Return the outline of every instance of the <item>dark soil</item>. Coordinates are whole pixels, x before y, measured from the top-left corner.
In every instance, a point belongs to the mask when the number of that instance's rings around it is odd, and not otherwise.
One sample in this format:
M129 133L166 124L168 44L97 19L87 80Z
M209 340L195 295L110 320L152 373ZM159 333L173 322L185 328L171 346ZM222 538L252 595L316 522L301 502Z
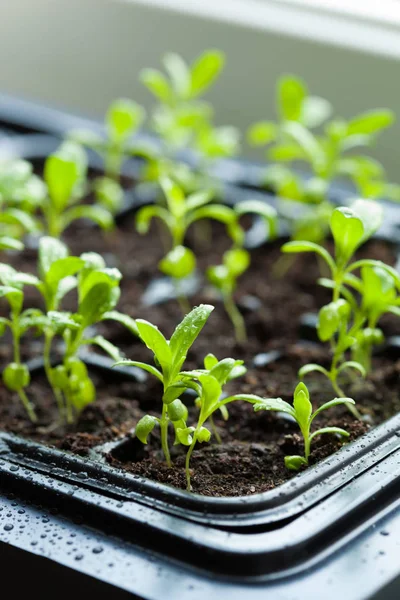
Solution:
M270 273L280 254L279 243L252 251L252 266L242 279L237 295L237 300L245 315L249 339L247 343L239 345L235 342L231 325L217 297L206 285L190 300L193 306L206 302L215 304L216 308L188 356L186 368L200 367L206 354L211 351L220 358L229 356L244 359L249 371L244 377L229 384L229 393L244 392L291 401L299 367L309 362L329 363L329 351L315 344L299 342L299 322L302 314L315 311L327 300L326 291L316 286L318 268L315 258L307 254L298 258L285 278L277 279ZM212 496L246 495L272 489L294 475L284 468L284 455L302 453L302 443L292 422L272 413L256 413L246 402L230 405L230 419L225 423L218 416L215 423L222 438L221 446L213 442L195 449L191 461L193 491ZM90 449L104 442L127 436L144 413L159 415L161 390L158 382L149 377L145 383L118 379L113 372L101 375L97 372L92 374L98 391L97 401L83 411L76 424L68 429L48 427L57 420L55 404L44 378L35 375L28 392L37 409L40 423L36 428L29 423L17 398L0 387L0 425L5 430L82 455L87 455ZM144 238L135 233L131 217L117 230L105 237L96 229L80 223L64 235L73 255L90 250L100 252L110 266L117 266L123 273L121 300L118 309L132 316L150 320L169 336L183 316L175 300L159 306L145 306L140 302L144 291L157 274L156 266L163 253L156 227ZM376 359L373 374L366 382L342 382L347 394L355 399L366 420L357 422L343 406L321 414L316 427L331 425L347 428L351 441L400 410L400 362ZM134 437L120 450L108 455L109 462L119 468L179 487L185 487L184 468L184 449L173 446L174 468L167 468L160 453L159 433L155 432L148 446L144 447ZM151 353L120 325L104 323L100 328L102 334L122 348L128 358L152 361ZM192 231L188 241L195 247L201 268L218 263L228 244L221 228L215 227L212 245L199 246ZM310 375L307 379L314 407L336 396L322 377ZM340 448L342 440L332 436L321 436L313 445L311 462L315 463ZM394 263L391 249L375 241L364 249L363 255ZM20 270L35 272L36 255L32 250L21 255L9 256L10 262ZM267 365L255 367L252 362L254 356L275 349L281 351L281 358ZM22 350L26 358L40 354L41 342L27 337ZM387 333L400 333L400 324L393 317L381 323ZM3 344L0 348L2 364L12 359L9 344ZM36 291L27 289L27 305L41 305ZM64 308L72 310L76 300L72 293ZM190 407L189 425L196 409Z

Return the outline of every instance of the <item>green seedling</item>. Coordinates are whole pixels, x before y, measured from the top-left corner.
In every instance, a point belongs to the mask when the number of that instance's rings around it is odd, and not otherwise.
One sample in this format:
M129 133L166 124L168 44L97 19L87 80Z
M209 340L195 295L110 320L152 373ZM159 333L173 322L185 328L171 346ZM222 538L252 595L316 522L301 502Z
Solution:
M89 219L105 230L111 229L115 223L110 209L115 199L113 188L113 182L103 182L98 184L98 201L103 202L107 209L99 203L90 205L82 203L88 192L87 175L87 159L83 148L74 142L64 142L57 151L46 159L44 170L44 179L47 186L48 193L40 208L43 214L45 223L44 228L48 235L58 238L69 225L79 219Z
M398 200L400 187L386 182L384 171L380 164L365 154L355 154L354 149L371 145L379 133L391 125L395 119L392 111L381 109L373 110L363 113L348 121L341 119L334 119L325 124L322 135L317 135L311 130L316 126L321 126L331 114L331 106L324 99L309 97L303 81L292 77L285 77L278 82L278 122L260 122L251 127L248 135L250 143L261 146L268 145L268 160L278 164L267 170L266 183L274 188L280 198L285 199L282 203L282 214L287 217L293 227L293 239L306 239L310 241L321 242L329 231L329 220L334 207L329 198L329 189L333 181L341 177L349 178L363 197L373 199L385 196ZM311 172L311 177L307 179L300 178L290 167L283 165L295 162L307 162ZM304 214L299 218L293 216L293 201L301 204Z
M133 319L114 310L120 295L119 283L121 278L120 272L116 269L107 268L101 256L95 253L87 253L79 257L68 256L68 251L65 245L57 239L46 237L40 239L38 269L39 275L37 286L44 300L47 319L43 328L45 338L44 359L46 374L57 401L61 420L71 423L79 412L88 404L95 400L95 389L84 363L79 357L80 352L88 345L97 345L115 360L119 359L121 355L119 349L99 334L92 337L90 329L100 321L111 319L123 324L136 335L137 329ZM53 339L58 335L62 337L64 344L61 364L53 368L51 364L51 352ZM78 306L76 312L65 312L61 310L61 303L66 294L76 288L78 297Z
M0 223L1 227L0 244L0 249L8 249L19 250L23 249L22 239L26 233L38 233L39 225L34 215L45 199L46 193L46 188L41 179L32 173L32 166L26 161L20 160L6 161L0 165Z
M159 263L159 267L162 273L172 278L176 285L178 298L185 312L187 308L187 300L182 296L180 283L182 279L193 273L196 267L196 257L192 250L184 246L186 232L193 223L203 220L216 220L225 223L229 237L237 244L241 245L244 238L244 233L238 221L238 215L233 208L220 204L210 204L212 197L212 191L197 192L186 197L182 188L168 178L163 177L160 182L166 198L166 206L153 205L144 207L138 211L136 218L136 227L140 234L147 233L152 219L156 217L164 224L171 237L171 249Z
M27 367L21 360L20 340L23 334L30 328L40 328L43 324L43 316L41 311L32 309L23 310L24 296L24 285L37 285L37 278L32 275L15 271L10 265L0 264L0 296L6 299L10 308L9 318L0 317L0 334L4 335L8 327L12 335L13 355L13 361L4 368L2 376L4 385L11 391L17 393L31 421L34 423L38 420L35 411L26 393L30 380L30 375Z
M176 428L176 442L188 447L185 464L187 490L191 492L191 481L190 460L196 444L211 441L211 432L205 425L209 420L212 430L216 433L213 416L218 410L226 420L228 417L227 405L237 401L245 401L255 405L266 400L258 396L250 394L237 394L226 397L223 394L223 386L232 379L242 375L247 371L242 362L229 358L218 361L214 355L208 355L205 360L205 369L186 372L181 373L183 381L187 387L194 389L198 395L196 403L200 410L196 425L188 427L185 422ZM219 442L219 436L215 436Z
M224 54L216 50L208 50L203 53L189 66L179 55L172 53L166 54L163 59L166 75L156 69L146 69L141 72L141 80L157 101L151 120L151 127L161 141L161 147L159 153L154 153L145 170L144 179L156 181L163 175L176 179L187 193L210 187L219 188L207 172L215 159L235 155L239 147L239 133L235 127L215 127L213 123L213 107L201 98L217 79L223 68L225 61ZM191 151L195 157L196 169L188 169L177 160L177 152L183 149ZM178 177L177 172L183 173L184 177Z
M234 300L233 295L236 289L238 279L248 268L250 264L250 254L245 249L239 248L234 248L224 253L221 265L213 266L208 268L206 274L209 281L220 291L226 312L229 316L234 327L235 334L237 342L245 342L247 338L245 323L242 315Z
M132 141L132 136L137 133L145 118L145 111L141 106L129 99L120 98L111 103L107 111L105 118L105 125L106 135L102 136L90 130L76 130L71 132L70 138L82 145L95 151L101 156L104 161L104 170L106 178L118 183L120 182L121 171L124 160L134 155L140 154L140 147Z
M182 380L181 370L188 352L207 321L214 307L209 305L201 305L191 311L176 328L171 338L167 340L157 327L145 320L137 319L136 323L140 338L153 353L156 366L137 361L125 360L115 363L118 365L135 366L148 372L159 380L163 384L162 407L161 418L146 414L138 423L136 427L136 435L141 442L146 443L148 436L156 426L160 426L162 450L167 464L171 466L171 461L168 438L168 430L170 422L175 430L186 427L187 410L179 398L189 386Z
M382 217L382 208L375 203L365 200L357 200L351 208L344 207L335 209L332 215L330 224L335 246L334 258L323 247L309 241L294 241L286 244L281 248L285 253L314 252L324 260L330 272L330 279L324 278L319 282L332 290L332 301L320 310L318 324L318 335L322 342L330 341L333 355L330 371L316 364L305 365L299 372L300 377L317 370L327 376L338 395L345 396L338 384L338 375L349 369L355 369L365 376L365 367L357 361L345 361L345 352L355 345L367 318L366 313L371 301L369 297L362 301L362 308L358 311L355 299L347 288L357 285L361 294L363 291L354 272L360 269L377 268L384 272L393 282L397 289L400 289L400 277L394 269L380 261L365 259L352 261L355 252L379 228ZM353 409L354 414L359 417L359 413ZM373 319L370 323L375 324Z
M345 430L337 427L325 427L311 433L310 429L315 418L322 412L338 405L355 405L354 400L345 397L341 398L337 398L325 403L313 412L312 406L308 389L304 383L300 382L295 389L293 405L289 404L280 398L274 399L264 399L254 404L254 411L265 410L289 414L295 420L298 425L304 440L304 456L297 455L287 456L284 458L286 468L296 471L309 464L309 460L311 448L311 443L315 437L324 434L335 434L344 437L349 437L349 433Z
M355 342L351 348L353 360L362 365L367 374L371 371L371 357L374 346L381 344L384 340L383 332L378 327L378 322L383 315L390 313L400 316L400 300L396 283L392 275L380 267L365 266L360 269L360 278L354 277L347 283L348 287L346 294L355 316L354 321L364 326L355 332Z

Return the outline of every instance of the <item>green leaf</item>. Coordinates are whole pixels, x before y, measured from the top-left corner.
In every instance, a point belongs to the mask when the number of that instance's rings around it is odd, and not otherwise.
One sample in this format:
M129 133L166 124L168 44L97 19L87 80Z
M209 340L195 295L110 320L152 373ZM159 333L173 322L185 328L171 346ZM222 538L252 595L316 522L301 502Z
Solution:
M96 345L106 352L114 361L117 361L121 358L121 354L119 348L104 338L103 336L98 335L93 338L89 338L84 340L84 344Z
M168 404L168 414L170 421L174 422L182 420L186 420L188 416L188 410L181 400L175 399L174 401Z
M114 101L110 106L106 115L106 124L111 139L120 142L124 140L129 136L135 132L144 120L144 111L142 107L132 100L122 98Z
M234 277L235 279L244 273L248 268L250 264L250 253L244 249L238 248L233 248L233 249L226 251L223 256L223 262L229 272L230 276Z
M104 139L100 135L95 132L90 130L81 129L77 129L69 132L68 136L70 140L71 140L81 145L100 151L104 149L105 143Z
M141 369L153 375L163 383L163 377L161 373L154 366L143 363L139 361L133 361L128 359L124 359L117 362L112 366L135 367L136 367Z
M216 356L214 354L210 353L204 358L204 365L205 369L210 370L216 365L218 364L218 360Z
M363 240L365 232L363 222L352 209L345 207L340 207L333 211L330 224L332 233L334 239L337 258L342 263L346 264L352 256Z
M21 311L23 303L23 292L15 287L9 286L0 286L0 298L5 296L9 304L13 313L17 314Z
M235 211L235 210L227 206L216 204L200 207L189 214L187 221L187 226L197 221L204 219L212 219L224 223L226 226L228 234L235 243L242 245L244 238L244 232L238 222L238 216Z
M58 332L62 332L66 328L79 329L79 324L72 318L70 313L57 311L48 311L47 316L49 324Z
M167 103L170 101L172 94L170 87L166 78L162 73L154 69L145 69L141 71L139 76L140 80L154 96L163 102Z
M180 55L173 53L166 53L163 58L163 63L170 77L171 82L177 97L185 99L189 95L191 86L191 74L185 62Z
M83 318L83 326L86 327L99 321L105 313L113 309L119 300L120 292L119 287L114 287L108 282L102 282L94 285L90 289L79 303L79 313Z
M18 240L12 238L7 236L0 236L0 250L9 250L22 251L24 248L24 244Z
M173 368L175 373L179 372L186 358L187 353L201 331L215 307L208 305L201 305L192 310L189 314L185 316L181 323L177 326L170 340L169 345L171 351Z
M347 135L368 135L376 133L392 125L395 119L395 115L392 111L385 109L376 109L363 113L351 120L348 124Z
M262 121L252 125L249 129L247 134L247 138L249 143L254 146L261 146L269 144L275 140L277 133L277 127L275 123L268 121Z
M68 205L74 194L75 187L81 176L81 170L78 164L72 160L68 160L61 155L56 153L48 157L45 162L44 173L44 178L47 185L51 200L58 212L63 211Z
M325 342L331 339L338 330L342 319L348 316L350 308L348 304L345 300L341 299L337 301L332 302L321 308L318 319L317 326L317 330L319 338L321 341Z
M103 314L101 320L112 320L117 322L123 325L135 336L139 336L138 326L137 328L136 322L133 318L125 314L121 313L117 311L110 311Z
M301 119L303 103L307 95L307 91L305 85L300 79L289 75L281 77L278 81L277 88L277 101L279 113L282 120L297 121Z
M153 205L149 205L141 208L136 215L136 228L139 233L143 235L147 233L149 229L152 218L156 217L163 221L170 231L172 224L169 212L163 207Z
M319 141L311 132L298 122L288 121L283 127L283 131L299 146L312 165L314 170L318 173L319 170L324 167L326 159L323 148Z
M208 204L213 198L215 194L215 191L211 189L207 190L202 190L189 195L186 200L186 208L187 212Z
M175 246L159 263L159 268L161 272L176 279L180 279L188 276L195 270L196 264L196 258L193 251L183 246Z
M254 403L254 411L257 412L261 410L265 410L279 412L283 412L290 415L295 418L295 410L292 405L284 401L280 398L260 398L254 397L257 399ZM237 395L238 399L242 399L241 396L243 395Z
M80 272L79 277L78 294L79 292L79 300L81 303L87 294L95 285L102 284L111 288L117 287L122 276L120 271L115 268L105 268L101 269L91 268L92 266L85 260L86 267Z
M42 236L39 242L38 261L38 267L40 278L44 281L47 273L54 262L67 257L68 255L68 250L65 244L59 240L48 236Z
M242 364L242 361L237 361L231 358L227 358L220 361L216 364L210 369L209 374L215 378L220 384L222 387L226 383L232 371L237 364Z
M77 205L67 210L61 217L62 229L66 229L70 224L79 219L87 219L95 223L104 230L111 230L114 226L114 219L112 214L107 209L97 205Z
M306 386L302 381L296 387L294 394L294 400L293 405L295 412L295 417L302 431L308 431L310 419L312 412L312 405L309 398L309 392Z
M72 276L67 276L69 277L65 277L59 281L55 297L55 306L58 306L60 302L64 297L69 292L77 287L77 278Z
M326 369L319 365L314 363L310 363L305 365L299 369L298 374L299 378L302 379L307 375L312 372L319 372L323 374L328 377L329 373Z
M25 365L13 362L8 365L3 371L2 376L4 384L9 390L14 391L18 391L28 386L30 382L30 376L28 368Z
M200 95L207 89L209 88L219 75L223 68L225 61L225 57L222 52L215 50L208 50L201 54L194 62L191 67L191 97L195 97Z
M137 318L136 323L140 337L147 347L153 352L157 359L163 370L168 372L171 368L172 360L171 349L166 339L157 327L147 321Z
M331 116L332 112L332 106L329 101L323 98L315 96L309 96L304 99L302 107L301 121L307 128L314 128L319 126Z
M198 442L202 443L209 442L209 441L211 437L211 433L206 427L202 426L197 430L196 439Z
M155 417L150 415L146 415L140 419L135 428L135 434L138 439L144 444L148 444L148 435L152 432L154 428L160 421Z
M378 202L362 199L358 199L352 203L351 208L362 223L364 228L364 233L361 244L368 240L379 228L383 219L383 208Z
M344 437L349 437L350 434L345 430L341 428L335 427L326 427L313 432L310 436L310 441L313 439L318 435L325 434L338 434Z
M188 427L186 428L177 428L176 431L176 436L180 444L187 446L190 446L193 440L192 434L194 433L195 429L194 427Z
M336 398L330 401L325 403L318 408L313 414L311 418L311 422L313 421L316 416L322 412L331 408L335 406L343 405L344 404L348 405L349 404L355 405L355 403L353 399L344 397L346 398Z
M94 188L97 202L102 205L104 209L105 209L114 215L123 206L124 196L123 189L119 183L108 177L103 177L95 179Z
M75 257L67 257L65 258L61 258L53 262L45 275L45 282L52 290L56 290L57 287L60 281L65 278L74 275L84 266L84 262L81 258Z
M299 470L304 466L308 466L308 462L304 457L297 455L293 455L291 456L285 456L284 460L285 464L285 467L290 470L298 471Z
M177 218L181 217L185 214L186 210L185 196L182 188L169 178L165 176L161 176L159 181L162 189L167 200L168 207L170 212Z
M33 233L37 232L41 229L39 223L36 218L32 216L25 211L15 208L8 208L7 210L0 214L0 223L8 224L13 225L18 225L22 227L26 232Z

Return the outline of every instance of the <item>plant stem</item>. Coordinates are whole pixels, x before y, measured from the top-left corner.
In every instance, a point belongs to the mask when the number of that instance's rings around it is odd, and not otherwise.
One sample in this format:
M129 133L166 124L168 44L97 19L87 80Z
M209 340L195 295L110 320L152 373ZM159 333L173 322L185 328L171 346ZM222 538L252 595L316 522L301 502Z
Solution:
M194 431L192 444L190 446L187 453L185 463L185 467L187 486L187 491L191 492L191 485L190 464L190 459L195 446L197 440L196 435L196 431L195 433Z
M346 397L345 393L343 391L338 384L336 380L336 375L334 378L333 374L330 379L334 390L338 397ZM350 412L356 419L361 420L362 420L362 416L361 414L355 406L351 404L346 404L347 407Z
M168 422L169 424L167 409L167 405L163 404L162 414L160 422L161 438L161 442L162 448L168 467L172 467L168 442Z
M17 391L17 392L20 399L21 400L28 415L30 420L34 423L36 423L38 419L30 401L29 400L24 390L22 388Z
M224 303L225 309L231 320L234 327L236 341L241 343L247 341L247 335L244 318L241 313L233 299L231 295L224 295Z
M293 254L282 254L278 259L273 266L272 271L272 275L275 279L279 279L283 277L291 269L295 262L296 258Z

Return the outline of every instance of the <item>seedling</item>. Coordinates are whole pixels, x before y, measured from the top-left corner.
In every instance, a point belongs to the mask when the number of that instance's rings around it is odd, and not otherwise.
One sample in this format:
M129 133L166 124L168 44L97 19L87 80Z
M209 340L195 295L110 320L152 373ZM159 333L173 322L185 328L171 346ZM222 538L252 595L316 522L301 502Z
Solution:
M145 115L145 111L141 106L129 99L120 98L114 101L109 107L105 117L105 125L106 135L102 136L90 130L76 130L71 132L70 138L82 145L91 149L98 153L104 159L104 169L106 177L118 183L120 182L121 170L123 162L129 157L138 153L138 146L132 142L132 137L138 130L144 121Z
M186 428L185 422L187 417L187 410L179 398L188 387L182 379L181 370L188 352L204 326L214 307L209 305L200 305L189 313L176 328L171 338L167 340L157 327L145 320L137 319L136 324L140 337L144 343L154 354L154 359L157 366L137 361L123 360L116 363L118 365L135 366L148 372L157 378L163 385L162 406L161 419L151 415L145 415L138 423L136 427L136 437L146 445L148 436L153 430L156 425L160 426L162 448L167 465L171 466L171 462L168 438L168 432L169 424L172 423L176 432L178 428Z
M136 227L140 234L147 233L152 219L156 217L162 221L171 237L172 248L160 262L159 267L164 274L171 277L175 283L177 290L177 295L184 312L187 308L187 302L181 292L180 281L194 272L196 265L196 258L192 250L184 246L185 236L189 226L200 220L209 219L220 221L226 225L228 234L236 244L241 245L244 237L244 233L238 222L238 215L233 208L220 204L210 204L212 197L212 192L208 191L197 192L186 197L181 187L168 178L163 177L160 182L166 198L167 203L165 207L157 205L145 206L138 211L136 218Z
M167 75L155 69L146 69L141 72L141 80L158 102L153 112L151 123L152 128L160 139L162 145L159 153L154 154L145 170L145 180L158 180L161 175L172 177L179 180L186 193L195 191L208 187L216 187L215 183L207 172L213 161L217 158L232 156L237 153L239 145L239 132L233 127L214 127L213 122L213 107L201 98L217 79L223 68L226 59L220 51L208 50L203 53L189 66L179 55L172 53L167 54L162 58ZM184 178L177 177L177 171L184 172L186 168L176 160L178 151L183 149L189 150L195 157L196 169L186 170Z
M79 357L81 350L88 345L97 345L115 360L119 359L121 355L119 349L100 335L92 336L90 329L102 320L111 319L121 323L136 335L137 329L133 319L114 310L120 295L119 283L122 275L117 269L106 268L102 257L95 253L87 253L79 257L68 256L68 250L61 241L44 236L40 241L38 270L40 277L37 282L37 286L44 299L47 319L44 328L45 343L44 352L44 363L47 376L57 401L61 419L69 423L73 422L75 414L80 412L87 404L95 401L95 389L84 363ZM61 334L64 344L61 364L53 368L51 364L51 349L53 338ZM60 311L60 304L65 295L77 287L78 305L76 312L68 313Z
M348 121L337 119L329 121L324 127L323 135L317 135L311 130L316 126L321 126L331 114L331 106L323 99L310 97L303 82L293 77L285 77L280 80L278 86L278 123L264 121L251 126L248 136L253 145L269 145L268 159L278 164L267 170L266 183L275 189L279 197L285 200L282 204L283 215L287 217L293 226L293 239L306 239L310 241L321 242L329 232L329 220L334 207L329 198L329 187L337 177L348 177L356 186L358 193L364 197L373 199L388 196L396 200L400 196L398 186L386 183L384 169L374 160L363 154L348 155L348 151L371 145L379 133L391 125L395 119L392 111L381 109L373 110L363 113ZM308 163L312 176L304 180L289 168L282 165L299 161ZM293 217L293 206L286 210L286 204L290 200L301 204L303 215Z
M44 200L46 193L46 188L41 179L32 173L32 167L28 162L21 160L14 160L0 164L0 221L2 232L0 239L0 249L10 249L19 250L23 249L22 239L26 233L38 233L39 225L34 215L38 208Z
M350 209L345 207L335 209L331 218L331 230L335 245L334 259L325 248L309 241L289 242L282 247L283 252L315 252L324 260L330 271L330 279L323 278L320 282L332 290L332 302L320 310L318 324L318 334L321 341L330 341L333 353L333 357L330 370L314 364L305 365L299 372L300 377L317 370L327 376L335 390L340 396L344 396L338 384L338 375L349 369L355 369L365 376L365 367L358 362L345 360L345 352L356 344L358 336L362 335L362 328L367 318L368 306L371 311L370 289L363 289L354 273L357 269L377 268L384 272L400 290L400 277L394 269L380 261L364 259L351 262L355 252L360 245L369 239L379 227L382 216L382 208L375 203L364 200L357 200ZM359 311L354 296L348 291L348 286L357 287L360 293L367 292L367 297L362 299L362 307ZM354 414L359 417L359 413L353 410ZM371 324L376 323L373 318Z
M349 433L344 429L336 427L325 427L311 433L310 429L315 418L323 411L339 405L355 405L354 400L345 397L337 398L325 403L313 412L308 389L304 383L300 382L295 389L294 395L293 406L279 398L273 399L262 399L253 405L256 412L262 410L274 411L287 414L291 416L299 426L304 442L304 456L297 455L287 456L284 458L286 468L296 471L309 464L309 460L312 440L317 436L324 434L335 434L344 437L349 437Z
M41 206L45 222L45 231L48 235L58 238L69 225L75 221L82 218L88 219L99 225L102 229L107 230L112 229L114 222L113 217L109 209L105 208L99 204L90 205L81 203L87 194L87 161L85 153L81 146L73 142L64 142L57 151L46 159L44 170L44 178L49 193ZM112 193L106 191L103 181L103 187L100 186L101 192L111 203Z
M208 279L221 293L225 309L231 320L234 327L237 342L245 342L247 338L245 323L242 315L234 300L233 295L237 286L237 280L248 268L250 264L250 254L245 249L239 248L234 248L224 253L223 260L221 265L209 267L206 273Z
M261 397L250 394L240 394L224 397L223 392L224 385L232 379L243 375L246 371L242 361L229 358L218 361L214 355L208 355L205 360L205 369L180 373L183 381L187 387L191 387L199 395L196 402L200 410L196 426L187 427L185 422L176 428L176 442L188 447L185 464L187 490L191 492L191 483L190 460L197 442L203 443L211 440L211 432L205 425L209 420L212 430L216 433L213 417L215 412L220 411L225 419L228 419L227 405L235 401L244 401L256 404L265 401ZM216 440L220 441L218 435Z
M37 421L36 413L25 391L30 381L30 375L27 366L21 361L20 342L22 335L31 327L40 327L43 323L43 316L41 311L31 309L23 310L24 296L23 289L25 285L37 285L37 278L27 273L19 273L10 266L5 264L0 264L0 296L6 299L10 308L10 314L8 318L0 317L0 334L3 335L8 327L12 335L13 355L13 360L3 371L2 377L4 385L10 390L17 393L30 419L33 423Z

